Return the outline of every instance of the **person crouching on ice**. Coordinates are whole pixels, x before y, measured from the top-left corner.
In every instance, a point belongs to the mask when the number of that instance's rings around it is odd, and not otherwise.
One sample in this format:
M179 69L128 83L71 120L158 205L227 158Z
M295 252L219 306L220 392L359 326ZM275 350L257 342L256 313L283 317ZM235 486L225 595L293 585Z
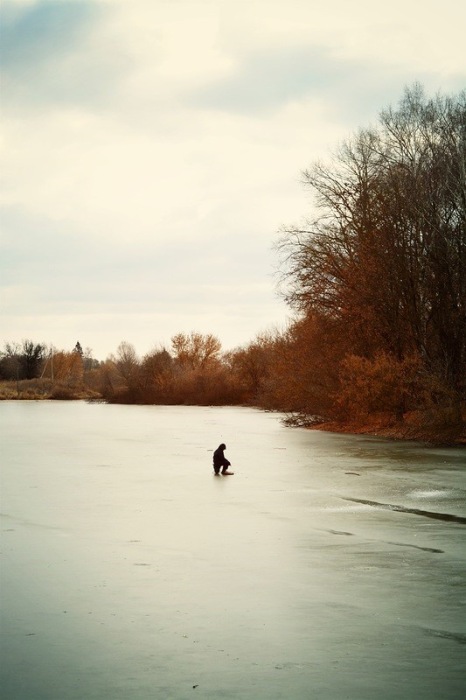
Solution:
M228 472L228 468L231 464L224 455L224 450L226 449L226 445L222 443L213 453L213 466L215 474L218 475L222 468L222 474L231 474Z

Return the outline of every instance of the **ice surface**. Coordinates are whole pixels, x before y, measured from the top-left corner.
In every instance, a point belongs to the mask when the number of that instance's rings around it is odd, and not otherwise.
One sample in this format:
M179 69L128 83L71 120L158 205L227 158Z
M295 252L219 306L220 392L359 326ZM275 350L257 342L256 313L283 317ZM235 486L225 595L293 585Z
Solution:
M340 435L282 427L278 415L242 408L112 406L77 402L2 402L1 407L1 548L2 658L0 685L5 700L179 700L190 698L257 700L338 700L463 699L466 685L466 645L465 451L360 436ZM235 476L215 477L212 471L212 451L223 441ZM454 515L457 521L431 519L421 512Z

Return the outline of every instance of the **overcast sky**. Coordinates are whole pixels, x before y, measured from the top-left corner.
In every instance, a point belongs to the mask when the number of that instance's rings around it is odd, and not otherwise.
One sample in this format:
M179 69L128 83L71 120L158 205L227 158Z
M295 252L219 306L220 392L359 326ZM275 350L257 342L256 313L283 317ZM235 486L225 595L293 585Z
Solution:
M78 341L103 360L125 339L142 355L161 343L169 347L172 334L194 330L217 335L225 349L246 344L262 331L285 326L290 313L275 291L276 254L272 248L280 225L296 223L311 210L310 195L301 186L301 171L317 159L323 159L358 128L374 124L381 109L399 101L405 87L421 81L428 93L456 93L466 86L465 4L459 0L393 0L389 3L361 0L45 0L1 0L1 60L2 67L1 124L2 171L0 277L1 291L0 345L28 338L70 351Z

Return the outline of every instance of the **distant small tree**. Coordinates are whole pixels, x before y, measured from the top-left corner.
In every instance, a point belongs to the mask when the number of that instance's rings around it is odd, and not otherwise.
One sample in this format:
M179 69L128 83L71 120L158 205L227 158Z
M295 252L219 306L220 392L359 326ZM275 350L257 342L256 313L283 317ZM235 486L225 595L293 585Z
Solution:
M85 371L89 371L98 369L100 365L100 361L94 358L92 349L90 347L86 347L83 353L83 366Z
M32 379L40 376L42 365L45 355L45 346L41 344L34 344L34 342L30 340L24 340L22 344L20 359L20 364L22 377L26 379Z
M20 358L21 352L19 344L15 343L6 343L3 350L0 353L0 378L7 380L15 380L20 378L21 368Z
M221 343L216 337L210 334L205 335L195 332L188 334L180 333L172 337L171 342L176 362L183 368L195 369L204 368L218 362L221 350Z
M248 401L255 403L261 397L274 370L275 362L275 348L278 336L271 332L258 334L251 343L227 353L226 359L237 382L241 386Z
M147 400L151 400L157 403L164 401L170 402L173 383L173 370L174 360L165 348L161 348L154 350L146 355L142 361L140 371L140 381L141 391Z
M129 386L133 386L137 380L137 376L139 368L139 361L134 346L130 343L126 341L122 341L117 348L117 353L115 361L116 366L121 375Z
M47 366L47 374L52 376L52 371L54 381L72 388L75 388L81 384L83 379L83 362L80 354L74 352L54 351L53 356Z

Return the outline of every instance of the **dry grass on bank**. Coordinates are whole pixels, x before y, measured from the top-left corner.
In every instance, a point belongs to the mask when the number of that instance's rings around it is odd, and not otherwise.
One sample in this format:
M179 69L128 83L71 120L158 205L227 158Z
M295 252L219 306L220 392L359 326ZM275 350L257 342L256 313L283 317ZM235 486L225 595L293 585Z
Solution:
M32 380L9 381L4 381L0 382L0 400L72 400L95 399L101 398L100 394L84 386L70 386L65 383L53 382L49 379L30 379Z

